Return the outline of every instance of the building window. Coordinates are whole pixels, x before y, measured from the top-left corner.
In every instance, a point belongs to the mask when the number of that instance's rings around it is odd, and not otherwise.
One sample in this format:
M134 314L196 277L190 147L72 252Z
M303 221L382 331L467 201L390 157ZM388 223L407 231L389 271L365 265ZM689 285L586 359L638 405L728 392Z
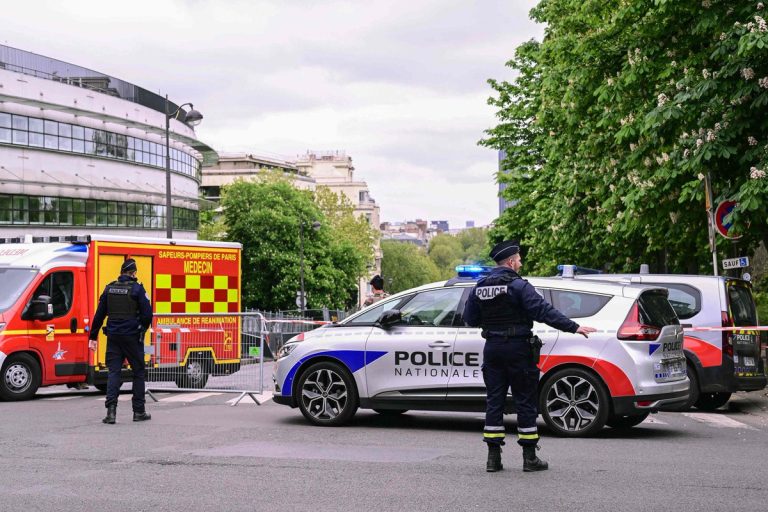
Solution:
M165 229L165 206L140 203L131 203L119 201L89 200L46 196L33 196L0 194L0 225L96 226L113 227L128 227L142 229ZM198 211L184 208L173 208L174 229L188 231L197 231L199 222Z
M132 162L164 169L166 165L165 158L165 145L121 134L38 118L0 112L0 144L8 144L42 148L72 153L77 153ZM171 170L201 180L202 162L192 156L179 150L171 149Z

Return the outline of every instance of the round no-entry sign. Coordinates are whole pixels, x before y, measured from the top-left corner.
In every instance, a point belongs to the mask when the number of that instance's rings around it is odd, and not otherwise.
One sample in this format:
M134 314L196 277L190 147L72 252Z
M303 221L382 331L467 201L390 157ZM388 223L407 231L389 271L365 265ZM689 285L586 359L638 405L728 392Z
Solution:
M720 202L715 211L715 227L719 234L728 239L737 239L741 237L741 235L736 235L731 231L732 223L725 223L724 220L727 215L729 215L737 204L735 201L729 200Z

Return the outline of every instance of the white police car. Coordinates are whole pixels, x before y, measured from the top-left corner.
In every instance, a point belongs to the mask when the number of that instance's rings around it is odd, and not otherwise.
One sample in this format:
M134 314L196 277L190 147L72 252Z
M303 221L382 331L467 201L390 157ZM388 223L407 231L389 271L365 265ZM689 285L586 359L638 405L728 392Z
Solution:
M465 301L483 267L462 266L458 278L401 292L373 305L340 322L292 337L278 352L274 376L274 402L298 408L313 425L335 426L347 423L359 408L369 408L383 414L399 414L408 410L485 411L485 391L481 369L484 340L479 329L465 326L461 316ZM590 436L606 425L626 429L642 422L650 412L687 401L689 392L685 358L682 351L683 334L677 316L667 300L667 290L663 288L560 278L527 278L544 298L576 322L598 328L588 339L535 323L534 332L545 342L541 352L540 413L553 433L566 436ZM507 412L514 412L514 402L510 395Z

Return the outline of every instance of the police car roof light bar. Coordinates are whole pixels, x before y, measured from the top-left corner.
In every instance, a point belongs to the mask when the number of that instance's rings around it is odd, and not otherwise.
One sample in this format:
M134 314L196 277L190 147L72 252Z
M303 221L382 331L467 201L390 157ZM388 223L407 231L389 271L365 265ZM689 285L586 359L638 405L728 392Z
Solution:
M486 275L491 272L492 267L488 266L478 265L467 264L463 265L459 265L455 267L458 277L467 277L476 278L482 275Z
M572 277L575 275L598 274L604 273L601 270L584 267L576 265L568 265L560 264L556 266L558 271L556 275L566 277ZM566 267L571 267L573 270L573 274L569 276L565 276L564 269Z

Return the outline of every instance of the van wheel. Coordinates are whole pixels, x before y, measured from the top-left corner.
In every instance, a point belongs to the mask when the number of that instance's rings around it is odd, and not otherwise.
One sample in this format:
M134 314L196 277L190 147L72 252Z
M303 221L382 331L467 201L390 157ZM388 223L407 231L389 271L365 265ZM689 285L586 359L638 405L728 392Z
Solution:
M315 425L322 426L339 426L348 422L355 413L358 407L358 396L353 379L347 370L338 364L326 361L315 364L311 366L303 372L297 384L297 399L299 408L306 419Z
M33 397L38 389L41 381L41 372L39 364L31 355L24 353L19 353L7 357L0 372L0 398L7 401L14 401L27 400Z
M666 411L683 412L690 410L699 399L700 395L699 383L696 371L692 369L692 365L688 359L687 363L688 371L688 377L690 382L689 395L688 400L680 405L662 409Z
M713 411L726 404L729 400L731 396L731 392L713 392L711 393L701 393L698 400L695 404L698 410L709 411Z
M184 372L177 376L175 380L177 387L182 388L202 389L206 386L209 375L206 363L199 359L193 359L188 361L186 368L180 371Z
M606 423L610 427L616 429L629 429L641 423L649 416L650 412L647 412L636 415L610 415Z
M602 382L595 376L588 371L578 368L567 368L556 372L546 379L541 389L540 398L540 412L549 428L557 435L567 437L582 437L591 435L602 429L608 419L610 406L609 397Z

